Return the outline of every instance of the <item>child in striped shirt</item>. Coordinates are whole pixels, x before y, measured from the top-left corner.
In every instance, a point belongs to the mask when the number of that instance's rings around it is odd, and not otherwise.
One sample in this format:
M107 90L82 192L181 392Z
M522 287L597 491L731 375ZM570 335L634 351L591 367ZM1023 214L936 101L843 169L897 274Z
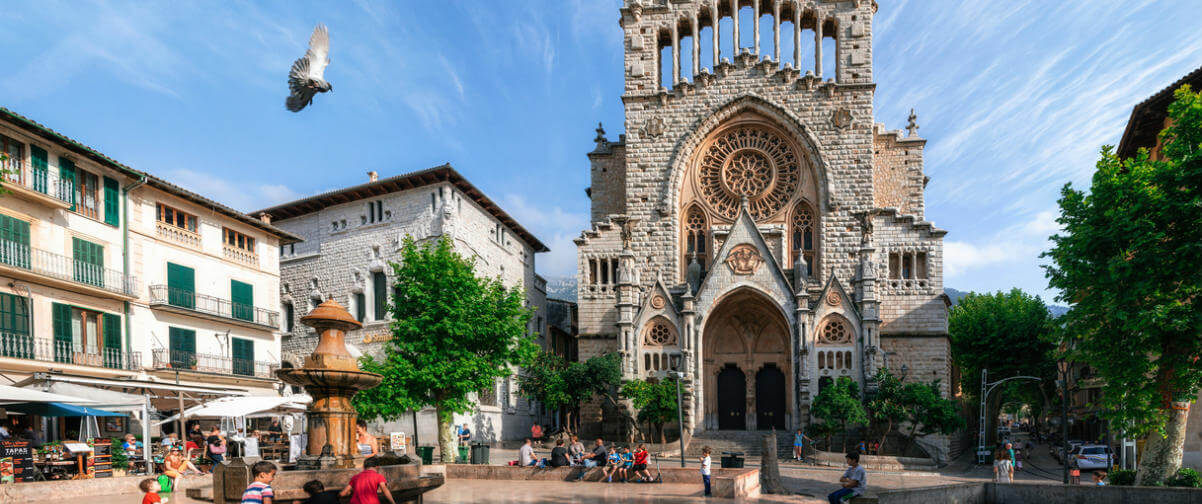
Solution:
M271 504L274 497L273 491L270 485L277 471L277 467L273 463L265 461L261 461L254 464L251 471L254 479L246 489L243 494L241 504Z

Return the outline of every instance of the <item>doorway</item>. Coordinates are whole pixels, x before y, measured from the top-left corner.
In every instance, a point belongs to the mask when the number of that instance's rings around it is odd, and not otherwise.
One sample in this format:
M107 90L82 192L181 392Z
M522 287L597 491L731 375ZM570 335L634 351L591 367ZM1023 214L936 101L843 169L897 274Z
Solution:
M773 363L769 363L756 373L755 395L756 399L757 429L762 430L773 428L780 430L785 430L785 379L781 370Z
M744 373L733 364L728 364L717 376L717 398L718 428L724 430L744 430L746 426L745 418L746 410L746 378Z

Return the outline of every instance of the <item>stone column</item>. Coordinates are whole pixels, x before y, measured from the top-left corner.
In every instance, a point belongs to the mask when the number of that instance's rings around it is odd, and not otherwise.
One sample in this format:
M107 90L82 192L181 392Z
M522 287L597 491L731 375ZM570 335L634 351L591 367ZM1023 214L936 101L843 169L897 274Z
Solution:
M672 64L673 76L672 84L674 88L680 80L680 40L678 32L679 28L678 23L674 22L671 29L672 43L672 56L673 60Z
M865 332L863 340L864 344L863 369L865 380L869 379L874 376L879 365L880 356L883 351L880 347L879 328L881 322L879 312L880 303L875 285L876 278L876 269L873 261L875 257L875 248L867 244L862 246L859 251L860 261L860 281L859 289L861 293L860 309L862 316L862 327Z
M682 298L681 318L683 322L683 330L681 344L683 349L681 358L683 369L678 370L686 374L685 381L691 385L681 407L684 408L684 424L681 429L691 433L697 424L696 419L696 410L697 406L696 391L700 390L700 382L694 355L699 355L699 349L696 345L695 336L696 331L695 324L694 297L687 288Z
M778 0L773 0L773 11L774 23L773 27L774 45L774 61L779 65L781 57L780 54L780 28L781 24L780 15L780 4Z
M692 71L691 75L695 83L696 81L696 77L700 70L699 53L700 49L699 42L699 22L697 13L695 11L691 19L692 25Z
M822 77L822 56L823 21L821 13L816 13L816 23L814 31L815 37L815 63L814 74L818 77Z
M733 42L732 46L733 50L732 54L732 58L736 58L740 53L739 24L739 9L738 0L730 0L732 11L732 34Z
M713 0L711 3L712 53L712 67L715 71L720 61L720 47L719 26L718 5L717 0Z
M800 25L801 13L800 5L794 5L793 30L793 50L794 68L801 70L801 48L800 44L801 40L801 29Z
M634 313L637 308L635 286L632 273L635 266L634 253L629 247L625 247L619 257L619 265L617 275L616 305L618 310L618 319L616 325L621 342L620 346L623 353L623 375L627 378L631 378L637 375L639 363L637 338L635 338L633 324Z
M753 0L753 10L754 24L753 28L754 48L754 54L758 57L755 59L759 60L760 50L760 0Z

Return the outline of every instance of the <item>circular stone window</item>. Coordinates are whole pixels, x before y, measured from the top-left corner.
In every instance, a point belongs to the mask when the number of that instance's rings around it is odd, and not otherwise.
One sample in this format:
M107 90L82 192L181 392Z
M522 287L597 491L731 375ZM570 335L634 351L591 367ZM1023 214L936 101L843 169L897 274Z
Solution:
M757 221L780 213L794 196L801 177L798 159L789 143L776 132L768 129L749 125L730 128L715 136L704 148L696 174L698 187L703 199L714 212L724 218L732 220L737 216L741 199L747 198L750 215Z

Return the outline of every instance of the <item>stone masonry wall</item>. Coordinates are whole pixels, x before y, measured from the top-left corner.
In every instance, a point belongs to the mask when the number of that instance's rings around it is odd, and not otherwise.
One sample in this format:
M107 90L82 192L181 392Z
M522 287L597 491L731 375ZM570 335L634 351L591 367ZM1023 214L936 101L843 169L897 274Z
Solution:
M625 212L626 194L626 166L625 147L622 143L614 144L603 142L598 145L597 150L589 154L591 169L591 178L590 195L592 211L591 216L591 222L600 222L607 216L613 214L621 214Z

